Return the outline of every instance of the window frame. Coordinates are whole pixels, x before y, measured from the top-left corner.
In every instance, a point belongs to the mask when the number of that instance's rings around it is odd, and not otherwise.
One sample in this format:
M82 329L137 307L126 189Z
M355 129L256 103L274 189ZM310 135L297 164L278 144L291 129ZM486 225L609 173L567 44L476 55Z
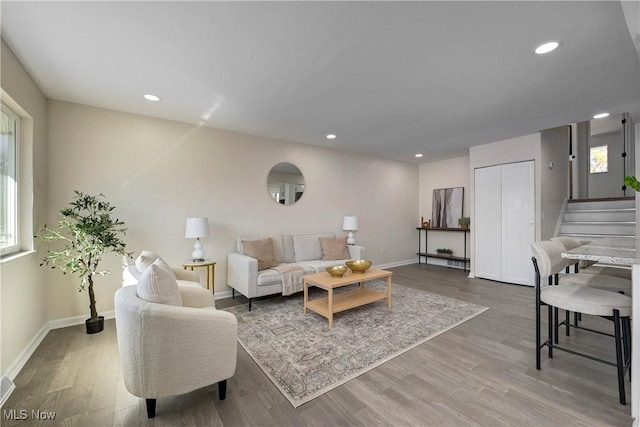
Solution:
M14 164L15 170L15 198L14 202L15 210L15 224L14 228L15 238L15 242L10 246L0 247L0 256L3 257L20 252L21 248L21 223L20 219L21 201L21 138L20 140L21 119L20 115L16 113L16 111L3 102L0 102L0 110L9 117L14 120L15 124L14 150L15 150Z

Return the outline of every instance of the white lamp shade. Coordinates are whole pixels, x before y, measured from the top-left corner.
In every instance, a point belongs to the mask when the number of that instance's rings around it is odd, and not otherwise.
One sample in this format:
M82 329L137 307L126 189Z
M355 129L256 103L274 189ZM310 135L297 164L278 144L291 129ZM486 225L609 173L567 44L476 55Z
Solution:
M207 217L196 217L192 218L187 218L185 236L185 238L201 238L209 236L209 223Z
M346 231L354 231L358 230L358 221L356 216L344 216L342 229Z

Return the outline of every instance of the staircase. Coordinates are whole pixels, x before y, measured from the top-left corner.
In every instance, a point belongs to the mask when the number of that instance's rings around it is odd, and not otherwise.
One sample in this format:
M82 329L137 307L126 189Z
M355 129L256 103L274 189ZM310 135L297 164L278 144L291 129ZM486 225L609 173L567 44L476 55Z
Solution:
M579 199L569 200L557 235L571 236L579 240L591 240L608 237L635 237L636 221L635 197L624 197L622 198L590 199Z

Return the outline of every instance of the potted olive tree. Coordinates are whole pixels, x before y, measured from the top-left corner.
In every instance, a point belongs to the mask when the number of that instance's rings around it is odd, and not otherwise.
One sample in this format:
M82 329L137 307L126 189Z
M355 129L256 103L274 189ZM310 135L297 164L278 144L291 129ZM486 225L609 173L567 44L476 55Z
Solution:
M55 248L48 247L44 256L42 264L66 273L77 274L81 280L79 291L88 290L90 305L90 318L86 320L86 330L88 334L98 333L104 329L104 316L98 316L94 290L94 276L108 274L109 270L98 270L99 264L107 253L113 253L121 255L129 255L125 250L125 244L121 238L125 233L124 223L117 218L113 217L114 206L104 200L104 195L93 196L74 190L75 196L67 208L60 210L61 217L57 229L50 229L45 225L39 239L48 243L52 243ZM60 247L54 242L59 242L65 246Z

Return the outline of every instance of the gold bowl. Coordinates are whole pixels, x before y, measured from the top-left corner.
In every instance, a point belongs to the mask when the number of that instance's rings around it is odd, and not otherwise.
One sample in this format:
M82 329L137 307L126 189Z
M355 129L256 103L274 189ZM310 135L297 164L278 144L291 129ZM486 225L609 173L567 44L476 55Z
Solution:
M326 267L326 271L334 278L338 278L342 277L347 270L347 267L344 265L340 265L336 266Z
M365 271L371 267L372 263L370 260L352 260L346 262L347 267L355 274L361 274L365 273Z

